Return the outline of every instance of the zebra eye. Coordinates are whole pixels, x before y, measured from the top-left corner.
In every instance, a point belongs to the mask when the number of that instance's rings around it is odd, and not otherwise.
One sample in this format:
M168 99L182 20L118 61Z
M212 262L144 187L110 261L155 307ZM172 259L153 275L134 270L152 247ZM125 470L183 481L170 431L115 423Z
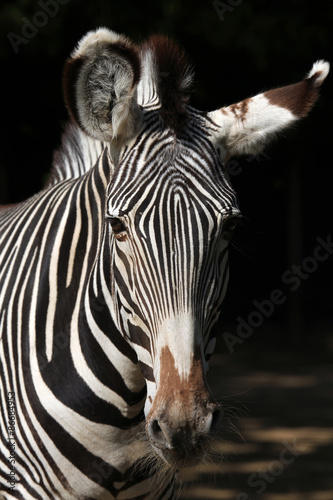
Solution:
M223 228L223 239L228 240L232 237L234 231L238 223L238 221L236 217L230 217L224 221Z
M110 221L111 227L112 227L115 238L120 241L124 241L125 240L127 236L127 232L126 228L122 222L117 218L111 218Z

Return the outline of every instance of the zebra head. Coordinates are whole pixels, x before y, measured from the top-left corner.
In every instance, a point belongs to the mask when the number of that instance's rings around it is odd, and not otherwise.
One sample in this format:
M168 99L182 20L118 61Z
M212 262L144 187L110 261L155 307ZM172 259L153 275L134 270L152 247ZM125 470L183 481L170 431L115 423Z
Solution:
M240 215L235 193L230 184L223 163L236 154L257 154L275 134L306 114L316 99L318 89L328 71L328 64L319 60L303 82L264 93L231 106L208 113L198 111L188 105L188 93L192 74L183 52L165 37L155 36L141 46L136 46L125 37L104 28L85 35L67 62L64 75L65 99L72 118L89 136L105 143L108 151L111 172L105 210L106 233L110 250L112 295L115 323L135 351L147 386L145 409L147 436L153 448L167 462L174 465L188 464L195 457L201 456L208 436L213 434L221 417L222 409L212 398L206 380L209 357L213 350L215 340L210 334L217 319L228 281L228 241Z

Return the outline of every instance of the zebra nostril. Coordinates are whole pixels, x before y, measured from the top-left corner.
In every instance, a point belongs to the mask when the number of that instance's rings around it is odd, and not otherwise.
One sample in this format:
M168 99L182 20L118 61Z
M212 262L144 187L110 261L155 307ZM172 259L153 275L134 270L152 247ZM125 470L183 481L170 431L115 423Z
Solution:
M168 425L167 423L157 419L158 418L152 419L147 423L147 433L149 438L153 445L162 450L177 450L195 447L207 437L215 434L220 424L223 417L223 412L222 407L213 404L210 408L209 414L203 418L202 423L199 427L193 426L192 429L189 421L188 425L176 426Z
M161 448L170 448L172 447L171 443L168 438L167 434L164 432L163 428L163 424L160 424L158 420L154 419L152 419L148 424L147 429L148 435L151 440L156 447Z

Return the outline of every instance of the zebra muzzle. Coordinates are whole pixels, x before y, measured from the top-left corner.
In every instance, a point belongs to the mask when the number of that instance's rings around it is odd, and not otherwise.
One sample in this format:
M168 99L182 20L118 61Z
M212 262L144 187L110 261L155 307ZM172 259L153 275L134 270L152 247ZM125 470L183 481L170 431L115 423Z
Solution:
M204 366L204 361L201 351L198 347L192 350L170 348L168 345L164 345L160 352L156 391L149 410L146 415L146 430L148 438L155 452L171 465L179 467L197 463L209 447L209 438L215 433L222 418L222 408L213 399L207 384ZM174 335L174 338L178 338L182 335ZM181 332L184 336L184 328ZM197 331L193 327L193 332Z
M152 415L148 422L146 427L149 440L159 455L168 463L177 467L193 465L201 460L202 456L207 452L209 437L213 436L219 426L223 415L223 411L220 405L213 403L209 403L201 407L186 408L185 413L183 407L165 408L158 414Z

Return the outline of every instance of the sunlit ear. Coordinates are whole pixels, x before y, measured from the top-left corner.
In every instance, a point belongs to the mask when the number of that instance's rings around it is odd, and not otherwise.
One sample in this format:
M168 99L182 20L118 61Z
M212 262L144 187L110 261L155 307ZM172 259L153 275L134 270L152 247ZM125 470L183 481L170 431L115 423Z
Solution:
M271 90L257 95L227 107L221 108L208 114L209 119L213 122L212 140L220 151L224 162L232 156L246 154L259 154L268 142L279 132L283 130L299 119L307 115L318 97L319 89L329 71L329 63L321 60L316 62L304 80L299 83Z
M140 123L141 112L137 102L136 88L140 78L141 64L139 50L125 37L103 27L84 36L65 64L63 81L64 87L65 102L71 116L87 134L98 140L107 141L122 140L134 135Z

